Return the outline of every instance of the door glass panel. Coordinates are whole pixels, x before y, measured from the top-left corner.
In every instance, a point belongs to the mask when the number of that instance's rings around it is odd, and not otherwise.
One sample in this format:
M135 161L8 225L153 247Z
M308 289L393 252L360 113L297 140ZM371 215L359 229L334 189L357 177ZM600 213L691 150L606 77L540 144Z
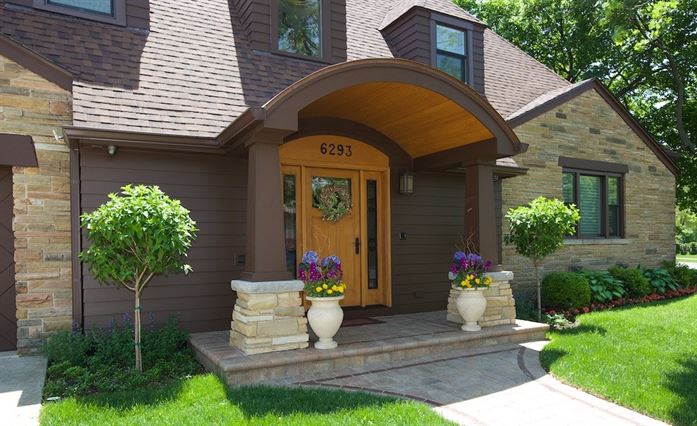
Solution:
M351 178L341 178L329 177L313 176L311 181L312 189L312 204L313 208L319 208L319 200L322 189L329 187L338 187L347 191L350 197L351 195Z
M294 278L297 274L296 267L297 269L296 261L297 257L296 250L296 217L297 213L296 206L296 177L293 175L284 175L283 181L284 227L285 242L287 266L287 271L292 273Z
M378 210L377 181L373 180L367 180L367 233L368 279L368 289L377 289L379 284L378 277Z
M580 175L579 207L581 215L579 227L581 236L600 236L602 228L601 223L601 178L597 176Z

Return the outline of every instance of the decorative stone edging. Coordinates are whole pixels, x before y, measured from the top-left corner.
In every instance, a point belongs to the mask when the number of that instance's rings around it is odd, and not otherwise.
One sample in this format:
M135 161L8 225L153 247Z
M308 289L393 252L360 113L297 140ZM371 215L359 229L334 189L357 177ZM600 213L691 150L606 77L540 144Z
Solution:
M233 312L230 336L230 344L249 355L270 352L306 348L309 344L309 337L305 312L300 295L304 283L297 280L282 281L252 282L234 280L230 283L232 290L237 292L237 300Z
M480 327L487 327L510 324L515 324L515 304L510 283L514 276L512 272L508 271L503 271L499 272L492 272L485 274L493 279L489 288L483 292L487 300L487 308L482 318L479 322ZM459 294L459 290L451 289L448 300L447 311L447 320L455 323L462 324L464 323L457 309L456 300Z

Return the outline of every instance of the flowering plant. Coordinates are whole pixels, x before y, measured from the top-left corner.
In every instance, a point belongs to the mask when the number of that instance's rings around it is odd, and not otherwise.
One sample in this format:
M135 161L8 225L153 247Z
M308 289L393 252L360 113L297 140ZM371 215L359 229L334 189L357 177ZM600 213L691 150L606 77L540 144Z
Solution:
M488 288L493 280L484 274L491 268L491 261L484 261L482 257L475 253L465 253L461 251L455 252L448 276L452 287L456 289Z
M305 283L305 292L307 296L316 297L332 297L341 296L344 294L346 286L342 280L343 274L341 262L337 256L333 255L320 259L317 253L313 251L308 251L303 254L301 262L298 267L298 278Z

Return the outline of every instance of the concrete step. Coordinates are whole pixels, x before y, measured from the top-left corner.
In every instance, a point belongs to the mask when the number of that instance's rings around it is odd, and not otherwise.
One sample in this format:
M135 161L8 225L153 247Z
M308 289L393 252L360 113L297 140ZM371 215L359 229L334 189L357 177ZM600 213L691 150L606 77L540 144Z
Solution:
M361 372L373 368L394 366L441 354L451 355L460 351L544 340L548 325L519 320L513 325L487 327L478 332L465 332L460 330L458 325L433 318L444 318L445 312L442 317L429 317L418 314L389 317L379 317L381 323L342 328L337 335L338 348L329 350L319 350L312 348L254 355L247 355L229 345L229 332L212 332L192 334L190 341L196 356L206 369L223 377L232 386L255 384L287 384L307 382Z

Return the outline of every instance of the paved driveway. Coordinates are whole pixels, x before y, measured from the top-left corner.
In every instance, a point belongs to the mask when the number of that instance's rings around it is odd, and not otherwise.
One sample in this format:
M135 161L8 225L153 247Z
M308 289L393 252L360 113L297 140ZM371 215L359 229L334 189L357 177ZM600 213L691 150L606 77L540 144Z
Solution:
M34 425L38 423L38 417L41 406L41 400L46 368L46 358L39 356L18 357L14 352L0 352L0 411L1 415L0 424L17 426Z
M638 425L659 425L663 423L565 385L546 373L539 364L538 352L546 342L536 342L531 344L502 346L467 352L438 354L429 358L401 365L384 367L363 373L315 381L314 385L319 385L377 392L414 399L433 405L435 410L445 417L463 425Z

